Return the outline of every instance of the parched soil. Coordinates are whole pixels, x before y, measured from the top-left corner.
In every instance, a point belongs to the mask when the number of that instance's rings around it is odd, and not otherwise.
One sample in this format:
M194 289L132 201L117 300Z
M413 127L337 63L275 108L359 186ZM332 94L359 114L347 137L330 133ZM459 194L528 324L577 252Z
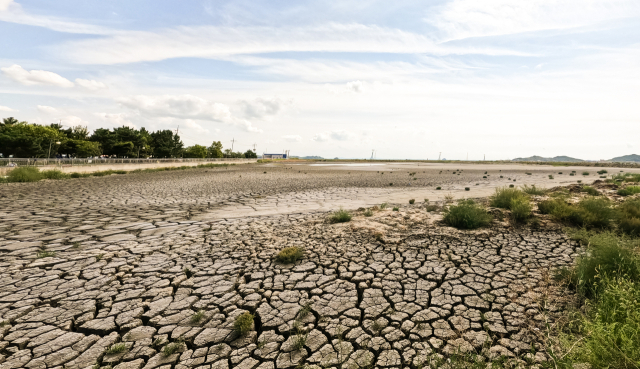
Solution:
M311 168L251 166L120 175L0 186L0 312L0 368L85 368L95 366L122 368L284 368L304 366L356 368L374 367L419 368L440 355L476 352L487 357L519 357L533 363L549 359L545 351L545 326L563 306L549 304L562 296L549 282L551 270L571 264L581 249L558 229L516 229L498 221L488 230L463 232L439 225L439 215L426 212L424 203L400 206L400 211L376 210L370 218L357 211L351 223L329 224L326 213L309 211L229 219L209 216L227 206L254 206L262 201L281 203L304 202L298 193L324 193L326 199L346 199L339 194L357 189L379 190L390 180L407 191L428 186L456 186L482 179L485 169L459 175L425 172L423 179L414 180L405 172L379 174L375 171L353 172ZM275 262L275 255L284 247L304 248L304 257L292 265ZM237 317L247 311L255 317L250 331L241 337L233 328Z

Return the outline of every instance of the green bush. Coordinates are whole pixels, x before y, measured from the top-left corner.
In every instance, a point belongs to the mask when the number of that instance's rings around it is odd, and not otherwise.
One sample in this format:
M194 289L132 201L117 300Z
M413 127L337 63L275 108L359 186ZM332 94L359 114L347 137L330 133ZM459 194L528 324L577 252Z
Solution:
M414 204L415 203L415 199L410 199L409 202L409 204Z
M444 213L443 221L447 224L456 228L463 229L475 229L489 225L492 220L491 214L490 216L483 207L472 200L464 200L455 205L451 206L446 209Z
M8 173L8 179L7 177L8 182L36 182L42 179L42 175L38 168L32 167L19 167L12 170Z
M296 262L298 259L302 258L303 254L303 249L296 246L288 247L281 250L276 256L276 260L282 263L288 264Z
M615 216L615 210L612 208L610 200L604 197L587 197L580 201L574 208L574 210L569 217L568 220L575 225L591 228L608 228L611 224Z
M584 176L588 176L589 174L589 172L586 172L586 171L581 174Z
M49 170L41 172L43 178L56 180L69 178L69 175L66 174L59 170L53 169L54 170Z
M247 334L251 329L253 325L253 321L254 317L251 313L245 312L237 316L234 322L234 330L238 335L243 336Z
M70 178L79 178L88 177L91 175L88 173L84 173L74 172L69 175Z
M620 188L617 192L618 195L623 196L630 196L635 194L640 193L640 186L628 186L628 187L621 189Z
M116 354L124 352L127 350L126 345L123 343L116 343L111 346L106 350L106 354Z
M638 368L640 364L640 284L624 278L606 278L602 283L602 291L592 303L588 314L583 321L582 330L587 333L581 345L576 346L577 350L573 361L588 363L591 368Z
M523 185L521 189L524 193L531 195L544 195L549 191L546 189L542 188L538 188L534 185L529 186L527 185Z
M329 221L332 223L341 223L348 222L351 220L352 216L349 212L343 209L340 209L340 210L334 213L329 217Z
M529 200L525 198L515 198L511 200L510 208L512 216L515 220L519 222L523 222L527 220L531 215L532 208L531 204Z
M513 200L519 200L523 199L528 201L527 195L519 189L501 187L503 188L496 188L495 194L491 197L490 204L493 207L505 209L510 209Z
M373 210L371 209L366 209L363 213L363 214L365 217L369 217L373 216Z
M618 227L621 231L627 234L634 236L640 236L640 198L628 200L621 204L618 208L618 220L617 218Z
M590 186L584 186L581 188L581 192L584 192L592 196L598 196L602 194L596 189Z

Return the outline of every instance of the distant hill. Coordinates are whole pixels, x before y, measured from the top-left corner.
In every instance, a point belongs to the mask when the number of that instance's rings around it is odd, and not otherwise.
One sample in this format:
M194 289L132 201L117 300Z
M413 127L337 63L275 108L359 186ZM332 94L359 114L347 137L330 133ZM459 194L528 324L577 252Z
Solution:
M300 157L300 159L314 159L318 160L320 159L324 159L323 157L317 156L303 156L305 157Z
M613 158L608 161L615 162L640 162L640 155L634 154L630 154L632 155L627 155Z
M543 157L534 155L534 156L523 158L516 158L511 161L520 161L533 162L537 161L542 162L581 162L585 160L583 160L566 156L558 156L551 158L547 157Z

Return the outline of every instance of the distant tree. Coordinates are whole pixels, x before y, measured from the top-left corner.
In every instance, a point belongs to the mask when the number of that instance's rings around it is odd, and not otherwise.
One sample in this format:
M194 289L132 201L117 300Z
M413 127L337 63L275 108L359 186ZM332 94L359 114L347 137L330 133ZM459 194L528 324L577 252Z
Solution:
M13 117L8 117L3 119L2 125L10 125L17 124L18 122L18 120Z
M252 150L248 150L244 153L244 157L247 158L257 158L257 154L253 151Z
M222 149L223 147L220 141L213 141L211 145L207 148L208 153L208 157L213 158L223 158L224 156Z
M3 119L3 123L0 127L0 145L3 155L7 156L12 155L16 157L34 158L47 157L51 146L51 156L56 156L58 145L54 142L63 141L67 138L61 132L51 127L23 122L16 123L14 119L7 123Z
M65 154L69 156L83 158L97 156L101 155L100 143L96 142L70 139L63 142L58 150L58 153Z
M183 156L186 158L206 158L207 156L207 147L200 145L195 145L185 148Z
M107 155L114 155L113 150L113 145L117 142L115 134L108 129L98 128L92 134L89 139L91 141L96 142L101 146L102 154Z
M178 135L173 133L171 130L165 130L161 131L157 131L150 134L153 156L159 158L179 157L182 152L183 146L184 146Z
M125 141L127 142L118 142L113 145L112 149L114 154L118 157L135 157L136 153L134 150L134 143L130 141Z

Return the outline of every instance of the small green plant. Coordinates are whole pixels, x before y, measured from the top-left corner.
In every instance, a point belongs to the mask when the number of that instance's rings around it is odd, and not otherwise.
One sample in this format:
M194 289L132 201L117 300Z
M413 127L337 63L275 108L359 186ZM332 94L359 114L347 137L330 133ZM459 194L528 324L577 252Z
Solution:
M598 190L593 187L589 186L584 186L581 188L581 192L584 192L592 196L598 196L602 194L598 191Z
M470 187L465 187L465 191L470 191Z
M617 218L618 228L623 232L629 235L639 237L640 235L640 198L637 198L626 201L618 207L618 211Z
M37 253L37 258L55 257L56 253L53 251L42 251Z
M383 327L376 319L371 325L371 331L375 333L373 334L378 334L381 330L382 332Z
M586 172L586 171L581 174L584 176L588 176L589 174L589 172Z
M79 249L81 245L80 244L79 242L74 242L72 246L72 248L77 249Z
M293 343L293 348L296 352L297 351L301 350L305 346L307 338L307 334L304 334L300 332L294 336Z
M204 317L204 312L201 310L198 311L191 316L190 321L192 324L196 324L201 322Z
M52 169L54 170L49 170L41 172L43 178L46 179L58 180L63 179L69 178L69 176L61 171L56 169Z
M193 277L193 273L191 269L187 267L186 266L183 270L183 272L187 278L191 278Z
M444 212L443 221L449 225L461 229L475 229L489 225L492 220L492 218L483 207L472 200L463 200L456 205L448 207Z
M162 355L166 357L168 357L178 352L181 347L181 343L176 342L166 345L162 350Z
M399 208L397 207L393 207L393 209L391 210L395 211L399 211Z
M12 170L8 173L7 178L8 182L36 182L42 179L42 175L38 168L32 167L19 167Z
M382 203L380 206L380 209L384 210L385 209L388 207L388 203L384 202L386 203Z
M373 216L373 210L371 209L366 209L363 214L364 214L365 217L369 217Z
M531 195L544 195L549 191L543 188L539 188L534 185L529 186L527 185L523 185L521 189L524 193Z
M116 354L124 352L127 350L125 343L116 343L111 346L106 350L106 354Z
M582 183L582 180L578 180L577 183Z
M436 205L429 205L426 207L426 211L429 212L437 211L439 207Z
M415 199L410 199L409 202L409 204L414 204L415 203Z
M548 175L549 180L550 179L554 179L554 176L552 175Z
M352 219L352 215L347 211L343 209L341 209L329 216L329 221L332 223L341 223L348 222Z
M298 260L303 257L303 249L296 246L288 247L283 249L277 254L276 259L279 262L286 264L294 263Z
M389 182L389 186L393 186L393 185L392 181L390 184Z
M439 186L435 188L437 189L435 190L441 190L441 187Z
M520 197L522 198L513 198L509 207L510 208L513 219L518 222L523 222L531 217L531 213L532 207L528 199Z
M509 188L513 188L516 186L512 184L511 185L510 183Z
M429 201L428 197L427 199L426 197L424 200L424 203L428 203Z
M618 195L623 196L632 196L632 195L640 193L640 186L629 186L622 189L619 189L617 192Z
M101 261L104 256L104 254L99 254L95 256L97 261Z
M527 195L519 189L511 188L506 188L502 187L500 188L496 188L494 195L490 199L490 205L493 207L505 209L510 209L513 200L519 200L523 199L528 200Z
M253 322L254 316L248 312L244 312L236 317L234 324L234 330L238 335L243 336L249 332L253 326Z

